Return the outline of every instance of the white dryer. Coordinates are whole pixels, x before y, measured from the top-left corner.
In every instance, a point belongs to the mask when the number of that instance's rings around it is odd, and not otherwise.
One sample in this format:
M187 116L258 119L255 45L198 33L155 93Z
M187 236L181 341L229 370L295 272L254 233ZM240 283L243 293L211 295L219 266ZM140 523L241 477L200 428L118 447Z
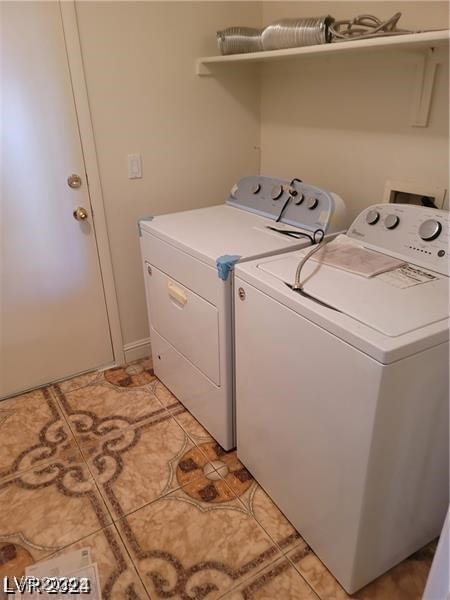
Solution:
M235 446L234 423L233 334L232 295L232 271L235 263L309 245L323 235L339 232L347 226L343 201L337 195L296 180L287 181L265 177L246 177L239 181L224 204L193 210L142 219L139 226L155 373L222 446L226 450Z
M383 204L368 208L357 217L347 233L347 242L405 261L407 265L370 279L311 259L302 266L300 292L291 289L299 262L308 249L249 262L235 268L236 411L238 456L347 591L351 594L439 535L448 505L448 423L449 336L448 329L449 287L449 213L419 206Z

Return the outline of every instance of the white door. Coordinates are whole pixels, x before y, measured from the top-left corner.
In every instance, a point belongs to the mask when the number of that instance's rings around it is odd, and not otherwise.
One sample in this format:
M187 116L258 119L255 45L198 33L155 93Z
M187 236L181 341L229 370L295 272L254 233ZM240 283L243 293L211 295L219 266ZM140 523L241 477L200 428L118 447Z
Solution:
M113 353L82 152L67 60L59 2L4 2L0 4L1 16L1 95L2 159L0 241L0 398L5 396L102 365L113 362ZM70 188L66 179L72 174L78 175L82 181L79 188ZM75 220L73 212L78 206L78 218L86 215L86 220Z

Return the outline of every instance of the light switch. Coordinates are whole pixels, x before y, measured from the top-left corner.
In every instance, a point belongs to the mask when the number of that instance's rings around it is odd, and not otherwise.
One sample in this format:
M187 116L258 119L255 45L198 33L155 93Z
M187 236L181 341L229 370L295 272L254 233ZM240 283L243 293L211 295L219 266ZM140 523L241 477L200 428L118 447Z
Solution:
M128 175L129 179L135 179L142 178L142 160L140 154L128 154Z

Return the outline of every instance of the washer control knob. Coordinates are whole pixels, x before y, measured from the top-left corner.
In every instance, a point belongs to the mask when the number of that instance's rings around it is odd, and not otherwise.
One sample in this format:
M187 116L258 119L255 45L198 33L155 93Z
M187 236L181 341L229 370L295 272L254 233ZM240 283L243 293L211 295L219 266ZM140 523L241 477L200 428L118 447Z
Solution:
M437 238L440 234L442 230L442 224L438 221L434 219L428 219L421 224L419 228L419 235L423 241L431 241Z
M295 203L295 205L301 205L304 200L304 195L305 194L301 193L300 194L296 200Z
M252 194L257 194L259 193L261 189L261 186L258 182L251 187L251 190Z
M283 194L284 190L282 185L274 185L272 188L271 192L271 196L273 200L278 200Z
M307 208L311 210L315 209L318 205L319 204L319 200L316 198L312 197L307 200L306 203Z
M366 223L370 225L374 225L379 221L380 217L380 213L376 210L369 210L367 214L366 215Z
M234 184L232 188L230 193L231 195L231 197L236 198L237 196L238 189L238 185L236 184Z
M399 217L397 215L393 214L388 214L384 220L384 224L386 228L390 230L395 229L398 225L400 221Z

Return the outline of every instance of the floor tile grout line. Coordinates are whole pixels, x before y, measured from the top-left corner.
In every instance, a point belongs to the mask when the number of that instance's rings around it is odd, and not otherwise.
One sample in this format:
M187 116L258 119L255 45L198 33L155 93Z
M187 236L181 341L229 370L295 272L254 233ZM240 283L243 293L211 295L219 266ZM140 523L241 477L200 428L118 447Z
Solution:
M150 593L148 591L144 581L134 560L125 541L122 536L122 535L115 521L112 525L115 531L118 536L121 543L129 559L138 578L141 583L144 590L150 600L152 600Z
M59 387L63 393L65 394L69 394L91 386L96 385L105 381L105 380L102 376L102 372L98 372L96 378L91 381L76 386L66 390L61 389L61 385L71 380L70 379L66 380L59 381L48 384L49 388ZM79 376L86 376L94 372L90 371ZM77 376L73 377L76 378Z
M142 577L139 570L138 566L135 561L135 559L131 553L130 548L129 550L127 542L125 539L123 534L118 526L117 527L117 522L113 524L116 530L123 545L124 546L136 572L137 572L140 580L141 581L145 591L148 595L150 600L152 600L152 596L149 591L144 579Z
M296 538L296 542L291 544L285 549L282 548L279 543L267 530L257 518L254 514L246 505L240 496L237 495L225 479L223 478L224 482L239 501L248 514L252 517L276 546L279 550L282 556L287 556L287 554L295 549L302 541L306 546L306 543L300 534L288 520L281 511L275 503L259 484L256 479L253 478L253 484L259 487L268 497L277 509L290 524L295 533L300 537ZM252 486L250 486L249 491Z
M320 594L318 590L315 589L314 585L307 580L305 576L301 573L299 569L292 559L286 554L283 556L287 559L294 569L303 580L316 597L320 600L329 600L329 598L325 597L324 597ZM294 548L291 550L293 551L296 549Z
M205 430L209 437L210 438L205 438L205 441L200 443L196 440L193 434L189 431L187 427L184 426L177 420L175 415L171 415L176 422L186 434L190 440L195 446L210 463L212 462L206 454L201 447L202 444L210 443L214 443L219 445L209 433ZM180 414L188 413L194 420L196 418L182 405L184 409L184 412ZM220 475L220 472L212 465L213 470ZM200 423L198 424L203 427Z
M301 541L306 544L301 536L298 539L298 543L292 546L291 545L284 551L277 541L258 520L254 514L249 510L240 497L236 495L225 479L225 483L245 509L249 515L265 533L277 549L279 553L265 568L267 568L279 560L287 560L312 592L321 600L329 600L327 599L323 599L306 579L289 557L288 554L293 551L299 546ZM255 479L254 484L259 485ZM227 594L233 590L229 590ZM223 597L222 595L218 600ZM234 589L239 586L235 586Z
M55 398L59 408L71 432L83 462L87 469L94 484L95 488L101 499L106 509L107 513L111 520L111 524L114 523L114 518L108 505L105 501L95 477L83 452L83 450L73 430L70 422L62 407L55 392Z
M272 558L268 559L262 566L255 571L251 572L247 574L234 585L217 598L217 600L220 600L240 587L245 585L248 582L252 580L257 576L261 574L265 571L273 567L275 563L280 562L286 558L283 555L279 553L279 549L275 543L274 545L277 551ZM270 536L269 536L270 541L274 542ZM256 522L259 527L260 527L260 523Z
M142 509L146 508L150 505L158 501L163 499L172 494L180 491L189 484L182 485L180 484L173 488L170 489L145 503L140 506L129 511L118 517L116 515L112 515L114 525L120 522L136 513ZM102 493L102 498L104 501L104 497Z
M129 553L125 543L122 538L122 537L117 529L112 521L110 524L106 526L96 530L83 537L69 543L63 546L54 552L42 557L42 559L38 562L42 562L43 559L48 559L62 552L68 548L76 544L83 543L83 541L89 539L89 538L102 532L107 529L113 528L118 535L119 539L123 546L127 555L129 556L131 564L133 565L134 570L142 584L145 592L149 596L149 600L152 600L138 572L137 568L132 559Z
M53 456L47 459L43 459L26 468L19 470L4 477L0 477L0 486L24 474L36 469L47 467L54 462L60 461L64 462L67 460L61 457ZM44 386L41 388L37 388L37 390L46 389L49 393L51 397L56 403L58 412L68 427L72 437L71 441L74 441L78 448L77 441L75 437L69 422L68 422L55 394L49 387ZM44 396L43 402L47 400Z
M48 387L59 386L63 384L79 377L84 377L94 373L96 373L96 378L88 383L79 385L68 390L62 393L70 393L99 383L100 382L106 382L121 390L130 390L138 388L145 388L151 385L151 382L140 386L131 387L123 386L117 386L108 381L104 376L104 373L112 369L120 368L125 366L110 365L99 369L89 370L75 375L66 379L50 382L39 388L34 389L40 389L44 387ZM126 364L128 366L147 360L152 357L145 357ZM29 391L35 391L33 389Z
M98 437L98 441L110 439L115 433L120 434L120 432L124 432L141 427L149 422L154 418L154 414L153 414L137 422L130 424L125 427L113 429L102 437ZM55 398L62 413L81 452L83 446L87 445L87 441L84 445L78 438L77 433L71 425L69 418L59 401L55 393ZM165 413L173 419L172 415L170 413L160 400L153 394L160 405L161 410L161 414ZM66 394L61 391L64 395Z
M276 563L284 561L288 562L289 564L300 577L306 585L312 592L317 599L318 600L331 600L328 598L323 598L317 594L317 593L305 579L298 571L288 557L284 555L278 555L259 570L255 573L249 575L237 583L218 597L217 596L217 600L223 600L227 595L232 593L240 588L245 586L249 581L252 581L255 576L259 575L266 571L268 571L273 568ZM282 600L288 600L287 598Z
M275 555L262 564L247 574L241 579L237 580L235 585L233 585L222 594L215 599L219 600L237 588L241 585L270 567L276 562L286 558L280 551L278 545L274 542L270 536L267 536L272 543L272 545L275 549ZM119 526L121 521L125 520L133 513L129 513L118 520L114 522L114 524L124 544L128 550L128 546ZM178 490L183 488L183 486L179 486L181 487L150 502L141 508L147 507L149 505ZM253 516L247 511L246 511L250 518L255 522L259 529L263 530L266 535L267 533ZM233 490L230 490L234 496L228 502L234 501L238 498ZM138 570L130 551L128 551L129 554L134 566ZM138 512L141 509L136 509L134 513Z

